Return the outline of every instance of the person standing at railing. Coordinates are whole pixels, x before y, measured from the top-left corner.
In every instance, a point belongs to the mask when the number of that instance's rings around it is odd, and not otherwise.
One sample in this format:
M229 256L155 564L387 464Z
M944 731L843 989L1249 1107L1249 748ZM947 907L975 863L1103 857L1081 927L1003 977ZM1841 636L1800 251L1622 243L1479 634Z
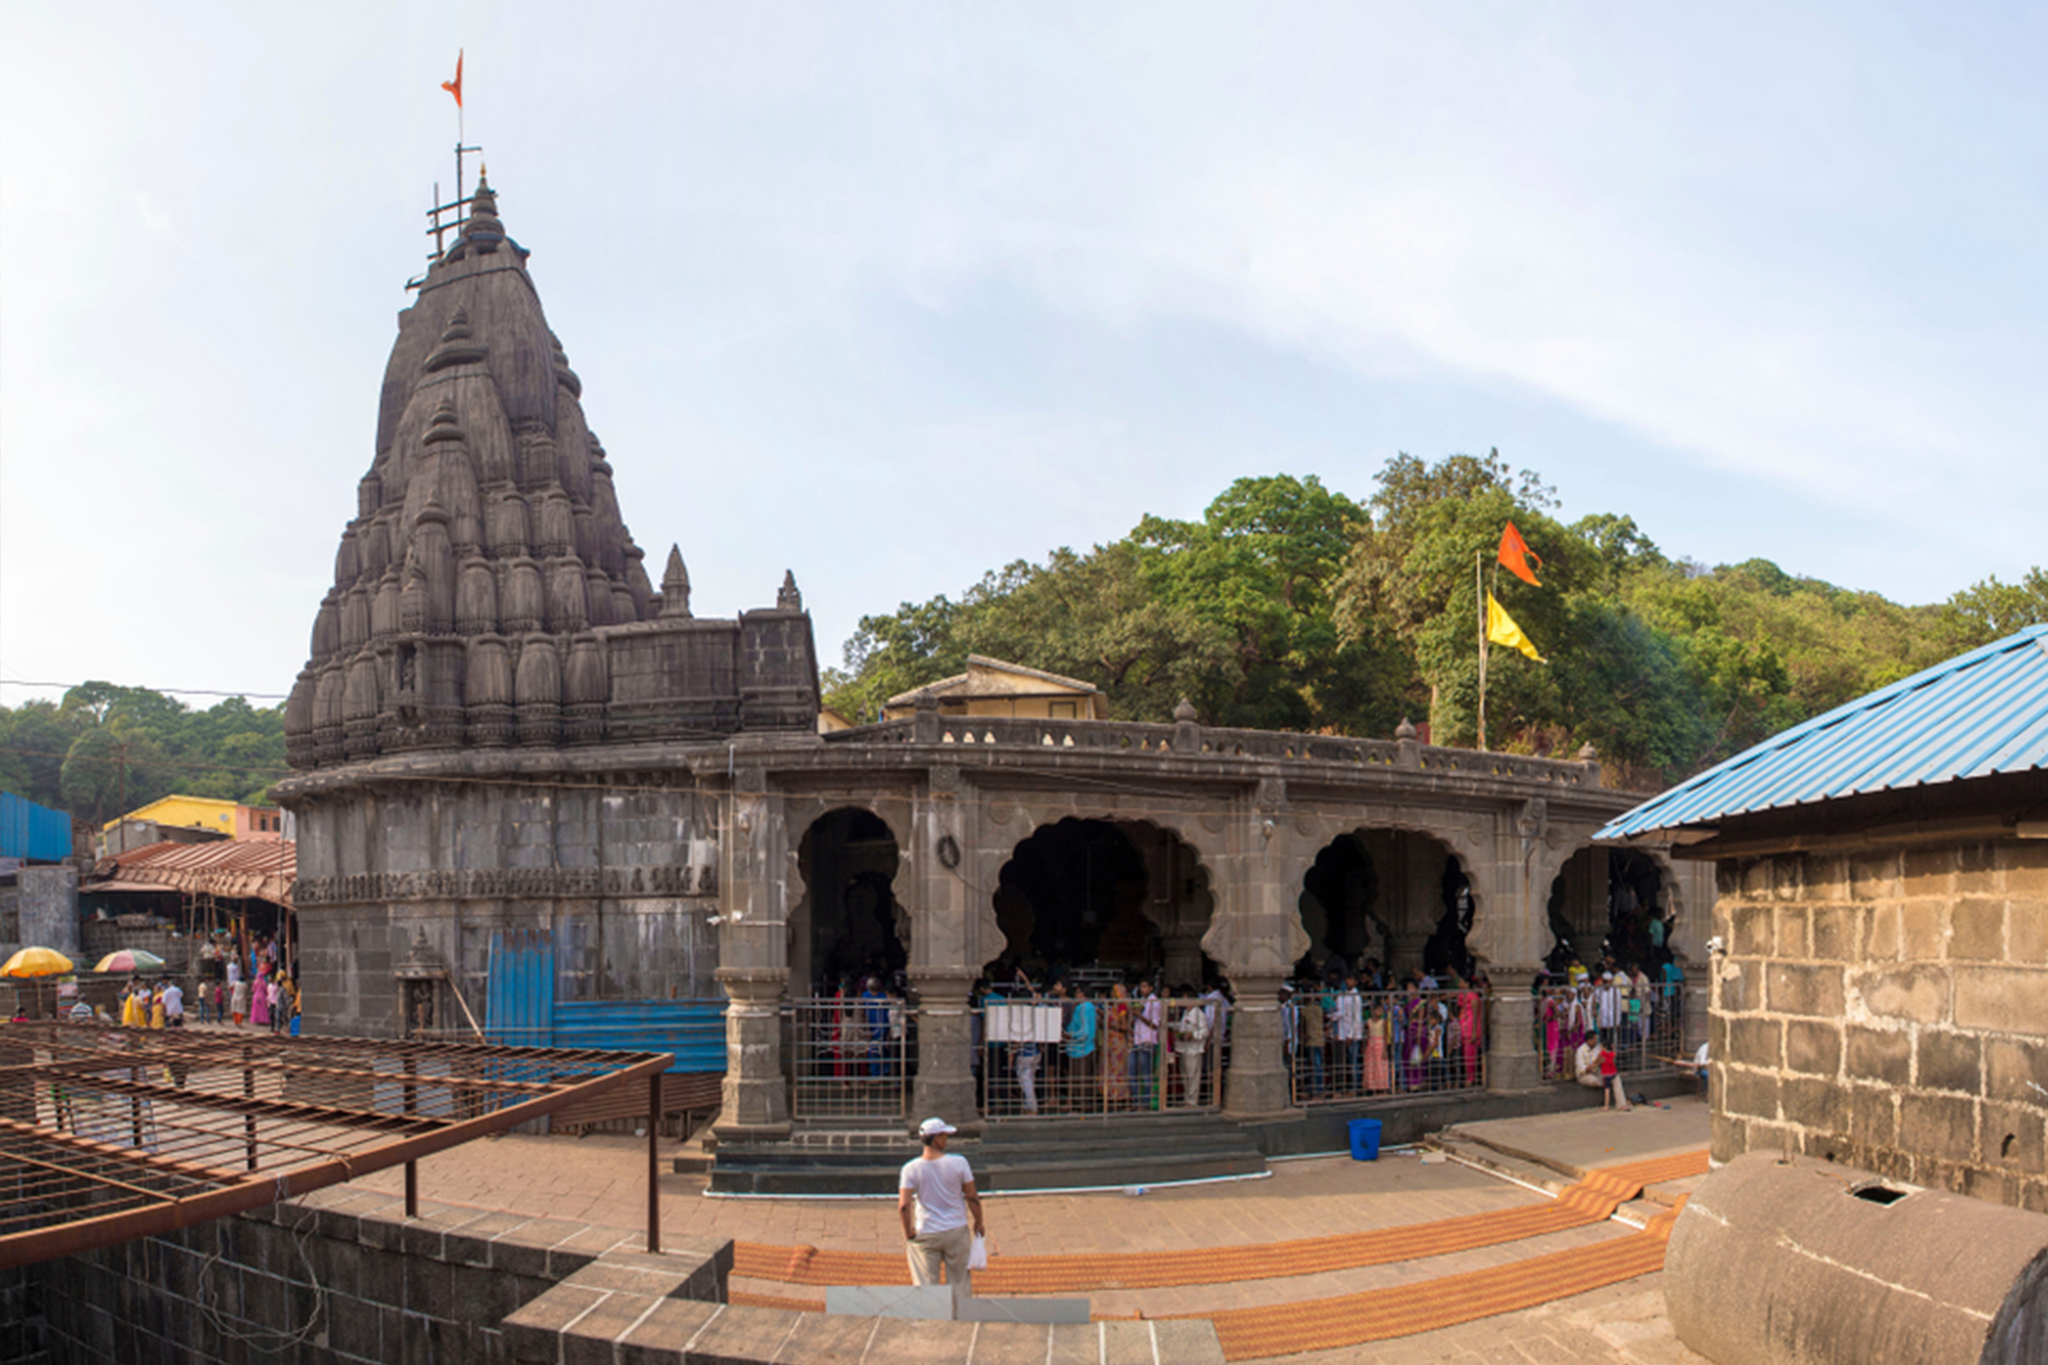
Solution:
M1103 1050L1100 1073L1105 1108L1112 1110L1128 1109L1131 1097L1129 1069L1134 1029L1134 1014L1126 986L1120 980L1112 985L1110 995L1102 1006L1103 1026Z
M877 977L870 975L865 979L859 999L864 1025L865 1072L870 1079L881 1079L887 1072L886 1055L888 1051L889 1025L889 1006Z
M1383 1094L1392 1089L1388 1047L1388 1013L1384 996L1376 995L1368 1011L1364 1052L1364 1089L1371 1094Z
M1099 1109L1101 1098L1098 1076L1097 1010L1086 985L1077 982L1072 991L1073 1004L1066 1022L1064 1034L1068 1105L1076 1110L1093 1111Z
M1208 1009L1198 1001L1184 1005L1174 1025L1174 1049L1182 1069L1183 1107L1197 1107L1202 1103L1203 1063L1209 1041ZM1175 994L1184 998L1192 994L1192 987L1178 987Z
M1159 1040L1165 1011L1153 984L1148 980L1140 983L1138 1005L1133 1024L1133 1039L1129 1071L1139 1109L1149 1111L1160 1107L1158 1089Z
M1463 1062L1463 1084L1467 1087L1479 1085L1481 1046L1484 1034L1482 995L1471 982L1466 982L1458 997L1458 1033Z
M1355 974L1344 977L1343 990L1336 996L1335 1037L1338 1049L1339 1065L1337 1088L1344 1093L1357 1093L1361 1077L1361 1053L1364 1037L1363 1001Z

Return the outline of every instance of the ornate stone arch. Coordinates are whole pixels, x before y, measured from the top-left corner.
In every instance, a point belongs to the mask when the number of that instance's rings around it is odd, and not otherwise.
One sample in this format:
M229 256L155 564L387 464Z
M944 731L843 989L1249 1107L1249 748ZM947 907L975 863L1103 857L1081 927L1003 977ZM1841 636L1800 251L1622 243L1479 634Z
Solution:
M1113 794L1034 791L1026 793L993 793L986 796L983 857L987 872L985 889L978 902L985 924L978 942L984 965L998 954L1006 941L993 903L1003 873L1027 842L1068 821L1144 827L1160 833L1192 853L1198 894L1207 901L1208 920L1213 923L1222 905L1218 872L1218 829L1205 826L1200 809L1162 810L1155 798L1142 803ZM1178 926L1162 925L1149 902L1140 911L1159 933L1167 933Z
M1423 835L1446 847L1458 860L1472 892L1475 926L1482 924L1500 899L1496 894L1493 848L1496 815L1485 811L1431 811L1426 808L1400 807L1369 807L1363 812L1324 813L1316 812L1297 814L1292 822L1304 845L1289 872L1291 885L1300 886L1323 848L1343 835L1388 830Z

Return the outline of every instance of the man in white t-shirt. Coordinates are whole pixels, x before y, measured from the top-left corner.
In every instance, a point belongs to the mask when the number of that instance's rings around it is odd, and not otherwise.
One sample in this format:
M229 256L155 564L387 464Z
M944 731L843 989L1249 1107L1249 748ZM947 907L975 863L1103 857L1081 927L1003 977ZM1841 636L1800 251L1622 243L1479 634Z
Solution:
M168 984L164 992L164 1003L167 1027L182 1027L184 1020L183 992L181 986L174 980Z
M907 1259L915 1285L938 1285L942 1263L956 1302L971 1295L971 1275L968 1267L973 1237L985 1236L983 1212L968 1161L945 1151L949 1136L958 1130L935 1116L919 1125L924 1151L903 1166L899 1182L899 1210L906 1242Z

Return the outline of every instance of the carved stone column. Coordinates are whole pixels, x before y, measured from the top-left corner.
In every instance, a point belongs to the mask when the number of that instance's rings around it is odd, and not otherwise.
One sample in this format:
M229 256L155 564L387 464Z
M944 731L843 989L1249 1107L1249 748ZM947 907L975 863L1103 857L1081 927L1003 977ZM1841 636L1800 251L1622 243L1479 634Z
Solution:
M787 979L786 969L721 968L714 975L729 996L726 1017L727 1070L722 1087L722 1110L713 1132L721 1142L784 1139L790 1131L787 1084L782 1070L780 1012Z
M1515 1093L1545 1089L1534 1031L1537 1015L1536 998L1531 991L1537 968L1488 964L1487 970L1491 991L1487 1069L1487 1089L1492 1092Z
M1237 1118L1263 1118L1286 1114L1292 1107L1278 992L1284 976L1279 974L1230 973L1236 1000L1230 1015L1230 1057L1224 1080L1225 1113Z
M972 969L921 968L909 972L910 983L918 998L917 1072L913 1090L913 1121L936 1115L964 1131L978 1131L980 1123L971 1064L972 1039L970 997L976 973Z

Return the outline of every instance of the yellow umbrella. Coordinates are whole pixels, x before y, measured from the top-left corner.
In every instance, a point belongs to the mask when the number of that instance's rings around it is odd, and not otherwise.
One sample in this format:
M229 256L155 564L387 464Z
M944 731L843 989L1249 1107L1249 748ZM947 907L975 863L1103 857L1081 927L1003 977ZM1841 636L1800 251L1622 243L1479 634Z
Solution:
M25 978L64 974L75 970L72 961L56 951L40 947L29 947L18 951L0 967L0 976Z

